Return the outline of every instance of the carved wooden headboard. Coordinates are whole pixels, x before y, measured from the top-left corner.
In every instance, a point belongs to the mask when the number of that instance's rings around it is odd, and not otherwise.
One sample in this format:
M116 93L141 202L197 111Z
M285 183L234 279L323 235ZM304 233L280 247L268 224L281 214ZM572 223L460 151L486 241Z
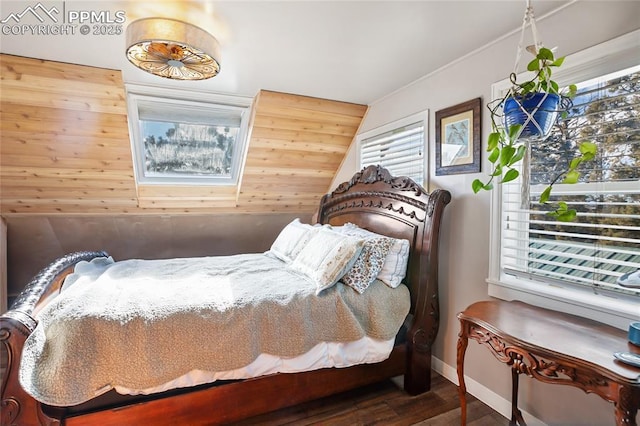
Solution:
M317 216L317 221L324 224L339 225L350 222L370 231L396 238L402 238L410 241L411 248L405 283L411 291L411 313L418 318L430 317L428 328L421 331L418 339L426 344L432 344L436 334L439 320L438 293L438 247L440 227L444 207L451 201L451 194L445 190L436 190L429 194L424 188L407 177L394 177L385 169L379 166L372 165L355 174L352 179L339 185L332 193L325 195L321 201Z

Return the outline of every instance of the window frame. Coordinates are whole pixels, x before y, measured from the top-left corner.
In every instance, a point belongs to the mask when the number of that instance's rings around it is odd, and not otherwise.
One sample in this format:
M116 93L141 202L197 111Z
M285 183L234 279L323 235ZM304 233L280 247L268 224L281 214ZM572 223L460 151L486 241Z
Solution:
M502 192L500 187L491 192L489 275L487 280L489 296L507 300L519 300L539 306L570 313L593 319L626 330L630 321L637 321L640 316L640 305L637 297L620 294L613 295L595 294L593 289L555 282L541 278L529 279L508 275L501 269L501 252ZM561 86L578 81L583 81L637 65L637 59L640 54L640 48L637 44L640 29L566 57L563 68L554 74L554 78ZM492 97L495 98L512 83L506 79L492 85Z
M134 172L136 183L142 185L186 185L195 186L204 185L208 186L237 185L240 180L241 170L243 166L248 145L249 124L251 113L252 98L195 92L139 85L126 85L128 117ZM146 103L173 104L184 107L193 107L202 110L233 112L238 114L240 118L240 127L234 148L231 172L229 177L193 175L179 176L146 176L144 162L144 144L140 127L139 106L140 102Z
M358 169L362 169L362 152L364 141L384 134L416 123L421 122L423 127L423 159L422 163L423 171L423 177L422 182L416 182L427 188L429 176L428 159L429 158L427 146L428 136L428 122L429 110L425 110L420 112L398 119L367 131L356 135L357 157L357 163Z

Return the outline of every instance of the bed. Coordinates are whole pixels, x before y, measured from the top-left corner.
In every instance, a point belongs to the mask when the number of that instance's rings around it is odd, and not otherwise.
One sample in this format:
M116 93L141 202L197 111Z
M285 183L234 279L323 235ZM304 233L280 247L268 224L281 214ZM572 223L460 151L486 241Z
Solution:
M175 387L151 387L151 391L128 396L109 388L101 395L73 404L46 403L35 398L24 372L31 362L41 367L30 355L41 329L56 306L67 306L74 289L85 288L75 283L89 264L111 269L113 261L106 252L75 252L56 260L34 277L7 312L0 317L0 340L6 364L1 393L2 424L32 425L51 424L82 425L169 424L224 424L402 375L404 388L411 396L430 390L431 347L437 335L439 320L438 293L438 241L443 212L451 197L447 190L435 190L429 193L409 178L391 176L387 169L370 165L323 197L312 221L314 239L298 246L294 262L308 255L309 248L320 234L331 238L347 229L384 236L395 242L408 241L408 259L402 282L391 291L377 277L367 289L348 288L344 273L354 266L353 260L337 269L342 279L337 283L325 285L322 277L312 281L316 295L339 294L340 300L328 302L334 306L351 305L363 294L392 294L406 292L406 315L401 315L398 333L378 332L390 351L382 358L371 358L340 365L297 367L287 372L281 370L263 370L255 376L221 376L212 381L204 379ZM182 334L190 337L195 327L183 327L158 340L168 341L157 352L179 352ZM247 263L247 256L260 256L261 262L272 263L287 250L275 250L280 235L268 253L238 255L231 261ZM61 367L54 366L43 372L54 382ZM343 238L358 246L360 260L364 251L361 237L356 244L352 236ZM198 259L176 259L182 269L185 263L202 262ZM261 322L269 322L275 311L271 308ZM299 263L310 271L296 270L311 274L317 268ZM235 341L240 354L243 342ZM367 328L375 320L366 319ZM25 368L21 369L23 349ZM132 263L125 260L114 265ZM63 354L74 352L68 347ZM105 354L101 359L114 359ZM375 318L386 317L378 312ZM386 309L385 304L375 309ZM351 349L341 351L350 354Z

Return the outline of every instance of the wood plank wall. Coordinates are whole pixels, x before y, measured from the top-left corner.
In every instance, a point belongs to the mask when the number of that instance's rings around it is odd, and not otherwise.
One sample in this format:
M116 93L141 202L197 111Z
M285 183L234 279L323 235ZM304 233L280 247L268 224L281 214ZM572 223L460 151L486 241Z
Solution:
M0 154L2 202L2 214L57 213L96 213L127 212L137 208L136 191L129 141L124 86L119 71L109 70L6 55L0 55L1 93L0 112L2 116Z
M322 195L326 193L355 135L366 110L366 106L261 90L255 100L247 155L240 187L232 187L136 186L127 121L125 88L119 71L35 59L1 54L0 59L2 132L0 141L1 215L5 216L30 215L106 214L263 213L292 212L313 213Z
M254 105L254 116L248 150L238 200L238 207L242 210L277 211L283 209L290 211L314 212L322 195L331 189L330 185L356 133L366 111L366 106L262 90L256 98Z

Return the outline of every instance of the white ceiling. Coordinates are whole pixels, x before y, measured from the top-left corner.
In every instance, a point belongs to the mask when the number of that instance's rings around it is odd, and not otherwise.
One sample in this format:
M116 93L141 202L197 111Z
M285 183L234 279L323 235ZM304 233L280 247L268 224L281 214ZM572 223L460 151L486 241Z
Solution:
M4 53L122 70L125 82L252 97L261 89L368 104L497 39L520 28L526 4L526 0L410 1L178 1L68 1L41 1L47 7L56 6L68 16L69 11L85 11L104 12L113 18L118 10L126 11L125 29L129 22L144 17L161 16L181 19L206 29L220 41L222 52L221 73L213 79L197 82L173 81L148 74L136 68L125 59L125 35L81 35L78 30L72 35L44 35L12 34L0 36L0 51ZM0 20L6 19L9 14L22 12L28 5L35 6L39 1L3 1L0 5ZM537 18L570 1L533 1ZM32 17L25 15L20 23L39 23Z

